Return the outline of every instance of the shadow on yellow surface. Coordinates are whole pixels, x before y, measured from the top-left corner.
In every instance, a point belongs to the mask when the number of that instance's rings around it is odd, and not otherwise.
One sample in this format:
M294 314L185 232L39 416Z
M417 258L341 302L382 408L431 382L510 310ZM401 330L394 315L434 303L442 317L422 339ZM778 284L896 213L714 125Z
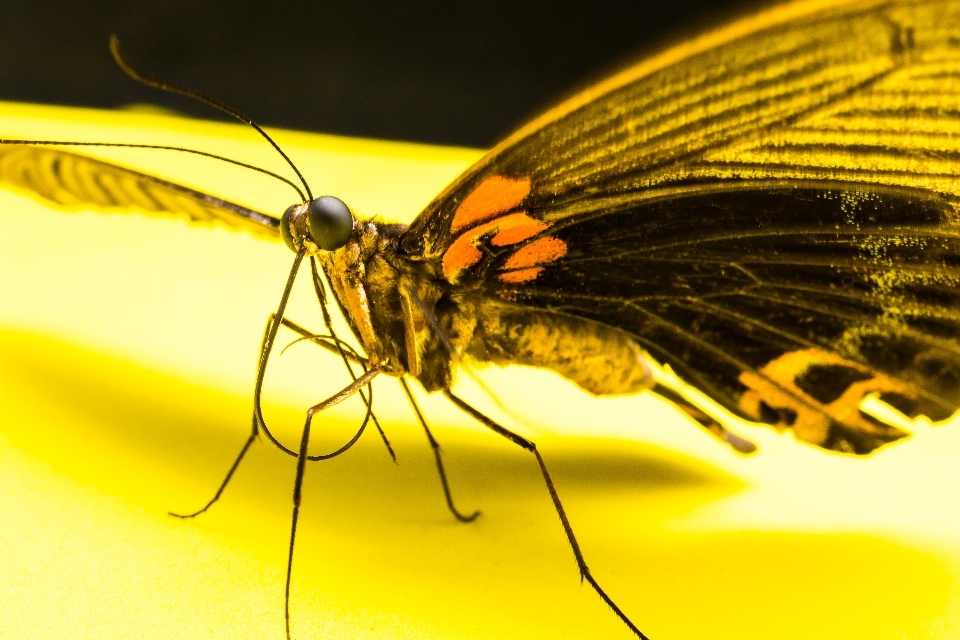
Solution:
M278 636L282 629L282 583L293 461L261 442L217 507L192 523L165 517L166 509L194 509L209 496L242 440L250 402L42 338L5 332L0 338L5 436L3 469L8 543L4 587L7 612L16 612L15 637L72 636ZM366 438L347 456L308 469L306 503L295 567L294 618L297 637L628 637L590 592L578 586L572 560L531 459L485 434L445 433L445 448L458 501L466 508L482 507L484 514L475 525L457 525L446 513L424 437L408 428L391 430L401 463L393 466L376 437ZM671 522L704 504L742 490L742 483L708 465L656 447L614 441L547 438L542 446L595 571L654 634L667 637L763 637L775 627L778 637L893 637L943 613L953 578L937 557L867 535L745 531L700 533L670 531ZM274 419L299 421L296 411L272 408Z
M0 195L0 636L15 638L280 638L293 460L260 441L215 509L192 521L174 520L166 511L196 509L210 497L248 433L253 366L265 316L276 303L290 258L286 248L244 236L162 220L52 211L22 196ZM763 428L738 426L762 448L754 457L740 458L661 402L649 397L594 399L564 382L520 368L480 372L522 421L515 427L538 441L594 573L622 607L655 639L950 638L960 634L960 595L954 585L960 561L960 428L916 424L914 438L863 460L825 453ZM426 413L443 445L455 498L463 510L483 509L478 522L461 526L447 513L427 443L391 379L376 383L377 408L401 462L394 466L372 429L347 455L308 468L292 595L293 630L296 638L627 638L632 637L589 588L579 585L575 564L530 455L456 414L441 398L423 397ZM305 171L360 210L408 218L478 153L281 132L280 138ZM7 105L0 115L5 135L144 140L257 158L265 152L239 127L146 116ZM296 441L303 408L344 383L336 362L306 345L290 350L268 374L267 417L288 444ZM238 186L239 199L279 213L288 199L230 176L152 156L140 165L220 194ZM358 425L355 405L323 415L312 450L338 447ZM317 310L308 290L291 304L294 319L316 327Z

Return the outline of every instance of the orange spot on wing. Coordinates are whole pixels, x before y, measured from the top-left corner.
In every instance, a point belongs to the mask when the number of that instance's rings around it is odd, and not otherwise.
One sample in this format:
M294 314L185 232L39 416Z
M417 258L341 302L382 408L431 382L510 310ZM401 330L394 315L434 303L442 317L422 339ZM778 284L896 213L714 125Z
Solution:
M755 373L746 370L738 378L748 388L739 399L740 408L749 416L762 421L762 405L775 410L784 409L792 411L789 423L781 419L773 426L779 429L791 428L797 438L826 447L832 428L831 419L854 432L859 432L864 439L874 438L871 449L906 435L900 430L884 433L877 424L867 419L860 410L860 404L869 394L887 392L912 397L912 392L897 380L881 374L874 375L861 365L824 350L813 348L785 353L766 364ZM850 384L834 401L824 404L799 387L796 381L807 371L816 365L842 367L867 374L867 378ZM829 447L848 452L856 452L845 439L838 444Z
M517 207L530 191L531 183L529 179L513 179L500 176L493 176L486 179L471 192L461 203L455 213L451 226L451 232L455 233L466 226L483 221L509 210Z
M442 257L442 269L447 281L456 282L463 272L481 261L484 252L477 245L485 235L493 247L505 247L523 242L549 229L551 225L532 217L524 211L503 214L518 207L531 190L530 179L514 179L501 176L493 176L484 180L461 202L455 213L450 229L453 235L471 226L453 241ZM543 269L539 265L557 259L567 254L567 244L558 238L544 237L518 249L507 261L499 277L503 282L522 283L535 279Z
M517 212L492 220L466 231L453 242L443 256L442 264L444 275L452 283L460 272L479 262L483 253L476 247L475 242L484 235L495 232L491 240L492 245L502 247L524 241L549 228L549 225L531 217L524 212Z
M503 273L499 275L499 280L510 283L520 283L529 282L535 279L543 269L542 267L536 267Z
M459 273L464 270L475 264L481 259L482 255L481 251L475 247L472 243L475 237L470 234L465 234L454 241L444 254L442 261L442 267L444 275L448 281L453 282Z
M567 252L567 243L557 238L548 236L537 240L519 249L508 259L503 268L505 270L521 269L553 261L563 257Z
M494 246L500 247L518 243L528 239L549 228L550 225L535 219L523 212L502 216L492 223L497 227L498 231L491 241Z

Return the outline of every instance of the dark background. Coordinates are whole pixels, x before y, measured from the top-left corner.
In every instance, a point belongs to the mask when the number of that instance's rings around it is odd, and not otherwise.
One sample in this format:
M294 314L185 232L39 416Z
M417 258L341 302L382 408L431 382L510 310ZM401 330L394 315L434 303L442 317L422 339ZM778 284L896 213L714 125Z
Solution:
M178 0L121 1L0 0L0 99L102 107L150 103L209 119L220 117L209 107L135 84L112 63L107 45L109 35L116 32L131 59L151 74L195 88L233 106L261 124L361 136L487 147L541 110L588 83L681 37L693 34L752 7L753 0L599 0L571 3L553 1L487 0L480 2L355 0L266 2L213 2Z

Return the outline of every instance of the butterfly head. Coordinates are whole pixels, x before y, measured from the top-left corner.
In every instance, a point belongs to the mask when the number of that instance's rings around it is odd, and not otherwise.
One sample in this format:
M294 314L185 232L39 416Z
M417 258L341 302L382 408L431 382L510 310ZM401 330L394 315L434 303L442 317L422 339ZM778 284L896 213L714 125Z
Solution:
M305 204L292 205L286 210L281 218L280 231L285 244L295 253L305 246L311 254L317 249L328 251L333 251L346 245L350 238L354 227L354 219L351 211L344 202L333 196L326 195L317 198Z

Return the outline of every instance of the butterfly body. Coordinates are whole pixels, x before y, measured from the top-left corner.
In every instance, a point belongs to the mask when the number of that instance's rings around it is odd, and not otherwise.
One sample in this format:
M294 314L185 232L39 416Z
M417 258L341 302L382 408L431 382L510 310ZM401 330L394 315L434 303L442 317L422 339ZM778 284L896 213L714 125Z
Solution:
M652 372L641 349L621 331L590 320L527 308L490 295L480 288L456 287L443 278L442 267L435 261L415 261L397 252L398 241L406 226L358 221L348 244L334 251L316 253L331 283L336 300L372 363L382 364L392 375L415 377L427 391L450 390L458 361L464 357L483 363L532 365L553 369L596 395L636 393L653 385Z
M642 344L660 350L667 339L653 343L647 334L672 330L678 348L669 362L680 371L706 351L716 379L731 388L729 408L748 419L792 430L798 438L838 452L867 453L907 433L864 414L859 407L866 395L876 394L907 414L944 419L954 411L959 366L951 346L910 330L899 307L914 302L930 333L936 325L948 338L955 329L949 311L934 313L923 300L950 271L956 243L948 237L958 217L950 201L921 190L845 183L794 182L754 187L742 184L630 207L601 219L589 215L548 236L552 227L516 210L527 194L502 197L502 191L489 191L497 200L484 212L465 199L456 212L465 220L443 255L432 259L403 252L404 226L357 222L353 236L343 249L318 253L340 304L366 351L396 375L412 374L428 391L450 390L457 361L464 356L483 362L525 364L553 369L595 394L636 393L655 384ZM713 235L686 267L678 265L687 219L700 215ZM799 296L820 296L816 306L769 289L795 289L778 260L806 274ZM663 261L635 249L636 244L665 245L673 255L670 272L662 272ZM689 336L690 332L714 340L735 340L735 356L728 358ZM570 248L594 270L553 270ZM592 254L590 246L610 247L621 253L614 261ZM647 323L649 316L679 314L684 322ZM901 347L898 354L876 353L875 340ZM750 314L723 306L729 300L750 301ZM491 181L499 188L514 182L497 177L474 190L482 193ZM726 380L719 365L735 358L735 368ZM630 229L637 219L652 221L648 228ZM937 371L932 387L920 369ZM549 239L547 250L523 251ZM738 247L752 246L753 254L737 255ZM553 291L533 288L539 284L553 285ZM939 287L939 297L953 295Z

